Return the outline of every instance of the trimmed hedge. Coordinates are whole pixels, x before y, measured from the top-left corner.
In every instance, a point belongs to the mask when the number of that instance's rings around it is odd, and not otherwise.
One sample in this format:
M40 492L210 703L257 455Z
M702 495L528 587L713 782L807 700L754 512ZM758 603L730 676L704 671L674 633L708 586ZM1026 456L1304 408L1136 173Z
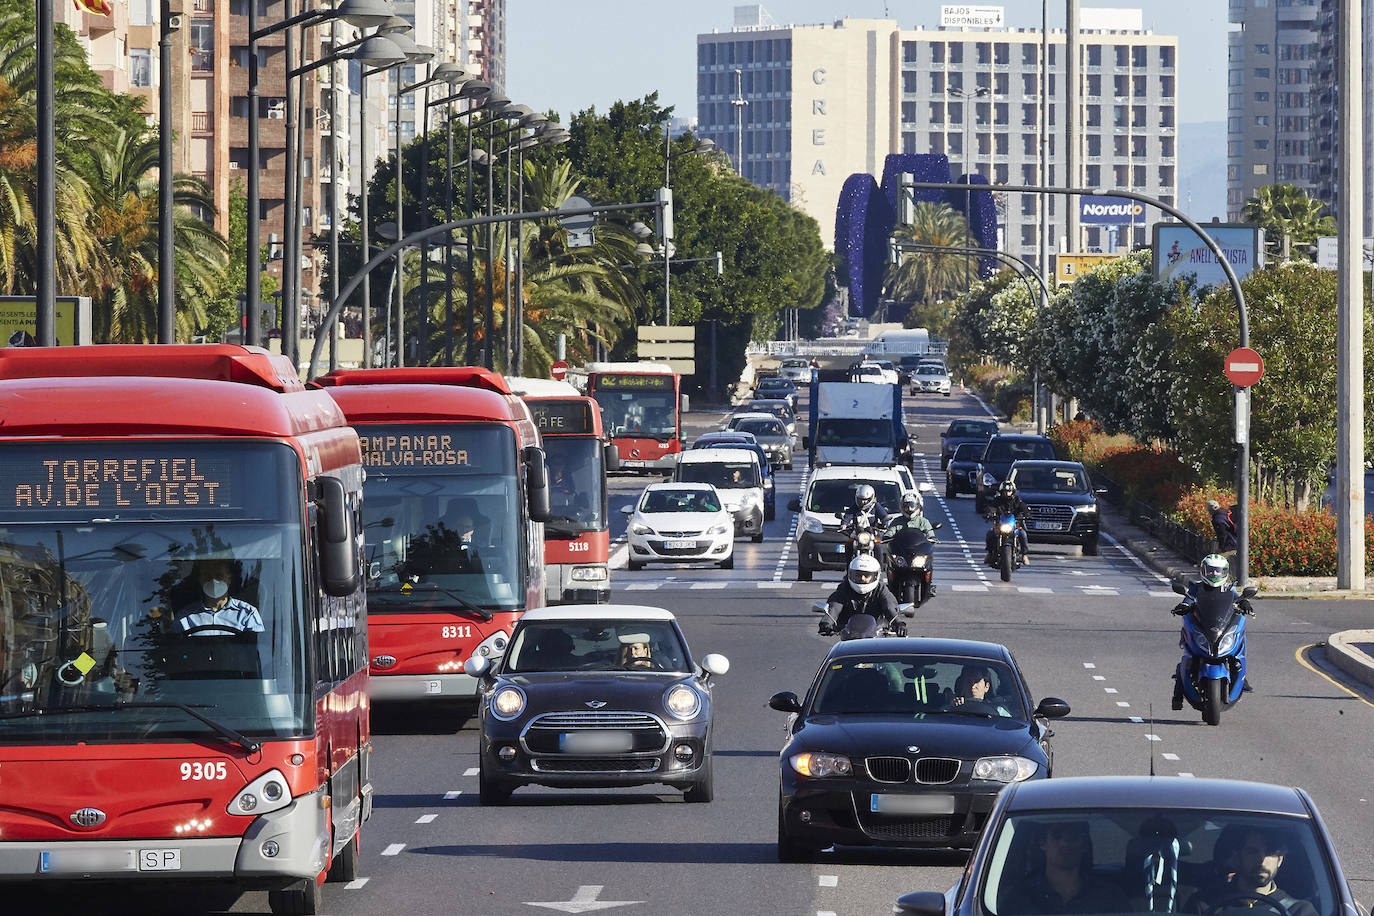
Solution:
M979 392L983 399L1013 422L1023 422L1031 419L1033 388L1031 382L1021 375L1005 367L985 363L972 366L967 370L967 379Z

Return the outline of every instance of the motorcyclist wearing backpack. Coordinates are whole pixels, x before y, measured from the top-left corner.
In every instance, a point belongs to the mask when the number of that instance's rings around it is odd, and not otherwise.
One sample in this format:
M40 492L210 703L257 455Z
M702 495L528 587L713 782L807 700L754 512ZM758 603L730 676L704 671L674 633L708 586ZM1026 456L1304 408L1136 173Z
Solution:
M900 619L898 602L882 580L880 564L874 556L860 555L851 560L845 578L827 600L830 618L821 621L818 629L821 635L830 635L843 629L851 617L857 614L866 614L875 618L879 627L888 626Z

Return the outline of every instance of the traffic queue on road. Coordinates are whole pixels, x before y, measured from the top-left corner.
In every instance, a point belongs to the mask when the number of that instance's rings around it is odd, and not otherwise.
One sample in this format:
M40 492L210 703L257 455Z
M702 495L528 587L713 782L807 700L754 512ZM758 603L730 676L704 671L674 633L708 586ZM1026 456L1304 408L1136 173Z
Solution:
M797 581L839 572L819 631L839 635L808 682L767 702L790 717L778 759L777 858L811 862L834 845L972 849L966 878L947 894L911 893L897 904L906 913L1223 912L1258 905L1284 916L1355 912L1328 835L1307 795L1249 783L1179 786L1056 779L1062 791L1034 787L1054 773L1053 720L1070 714L1066 700L1032 693L1008 646L934 636L906 637L902 619L936 595L935 530L922 511L933 484L918 481L894 366L860 363L838 377L812 367L764 379L721 429L685 447L680 377L659 363L590 363L575 386L469 368L336 370L304 386L285 360L254 348L213 345L0 350L0 638L0 881L185 886L207 882L266 892L272 913L322 913L325 883L356 881L378 768L369 722L372 703L466 699L476 705L479 803L502 807L519 788L670 786L691 804L713 801L719 688L731 665L722 654L697 655L669 609L612 602L607 472L662 475L627 506L626 575L652 564L735 566L737 538L761 542L778 505L776 475L805 455L803 494L793 501ZM1001 432L992 419L951 422L942 451L947 499L967 492L992 515L985 561L1007 579L1034 543L1074 543L1095 557L1100 536L1094 484L1081 465L1056 459L1047 439ZM1179 665L1179 687L1210 725L1242 692L1244 661L1229 670L1218 641L1249 604L1220 601L1210 580L1183 590L1199 648ZM935 362L910 367L913 393L949 394L919 382Z

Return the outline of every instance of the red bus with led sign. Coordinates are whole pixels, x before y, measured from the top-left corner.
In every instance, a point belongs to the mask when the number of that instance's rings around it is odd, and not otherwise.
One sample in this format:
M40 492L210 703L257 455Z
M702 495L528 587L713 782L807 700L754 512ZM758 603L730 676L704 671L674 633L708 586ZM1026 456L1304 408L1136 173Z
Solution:
M619 451L621 468L635 471L672 473L676 464L676 456L682 452L680 376L666 364L646 362L592 362L586 366L587 391L602 408L602 421Z

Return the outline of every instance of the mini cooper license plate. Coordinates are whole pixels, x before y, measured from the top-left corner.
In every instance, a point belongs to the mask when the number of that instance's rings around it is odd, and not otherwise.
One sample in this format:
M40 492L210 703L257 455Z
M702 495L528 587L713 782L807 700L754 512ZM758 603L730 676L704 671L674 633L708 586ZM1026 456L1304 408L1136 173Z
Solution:
M665 540L665 549L697 549L697 544L696 540L686 539Z
M605 754L631 751L633 744L633 737L629 732L609 730L594 730L585 732L570 732L562 734L560 740L560 750L565 753L580 754Z
M922 794L918 795L900 794L871 794L871 811L875 813L895 815L949 815L955 813L955 799L953 795L943 794Z

